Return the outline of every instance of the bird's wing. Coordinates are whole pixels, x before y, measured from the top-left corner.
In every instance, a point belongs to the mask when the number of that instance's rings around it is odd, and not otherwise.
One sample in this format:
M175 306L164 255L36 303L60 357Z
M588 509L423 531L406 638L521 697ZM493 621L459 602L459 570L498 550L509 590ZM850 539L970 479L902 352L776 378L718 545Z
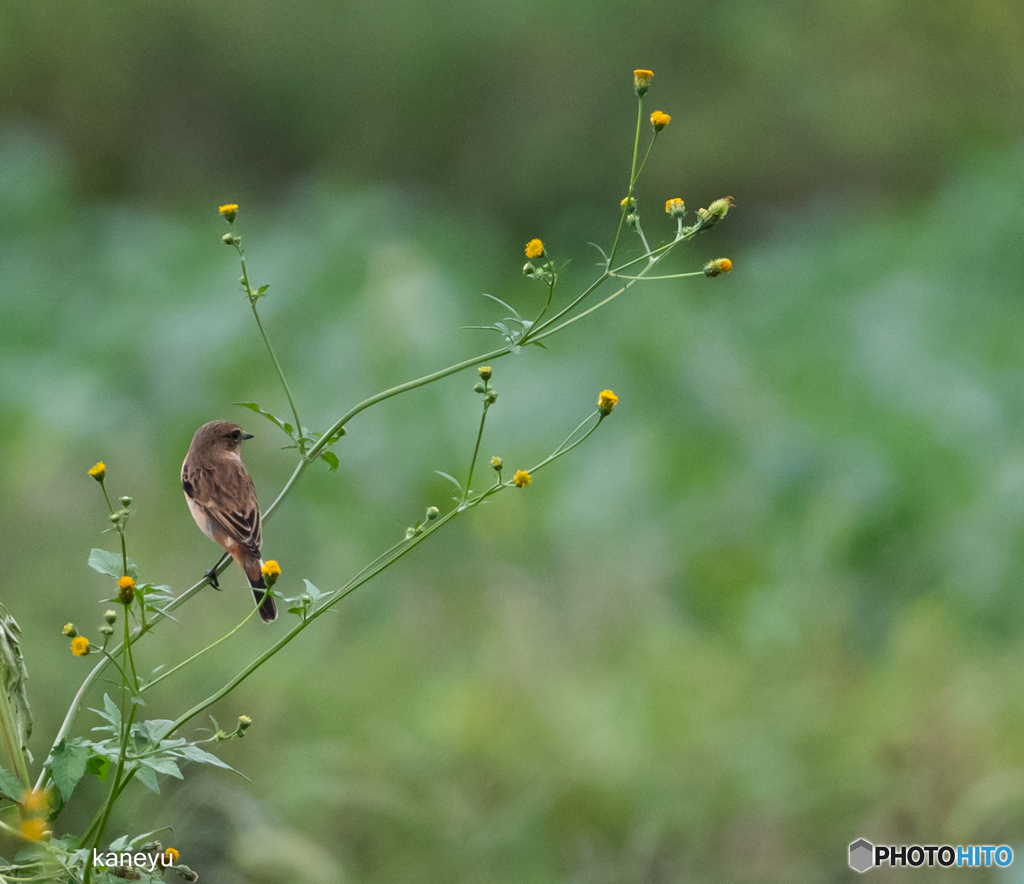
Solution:
M244 549L258 553L262 543L260 510L252 480L239 461L219 465L215 470L183 467L182 480L184 491L198 506L202 507L212 522Z

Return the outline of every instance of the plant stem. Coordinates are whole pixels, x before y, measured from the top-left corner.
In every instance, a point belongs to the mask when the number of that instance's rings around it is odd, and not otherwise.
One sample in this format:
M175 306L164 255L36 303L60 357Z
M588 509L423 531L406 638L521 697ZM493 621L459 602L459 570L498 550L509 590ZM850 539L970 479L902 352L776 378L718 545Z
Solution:
M242 274L241 282L249 300L252 311L261 335L272 360L285 393L295 421L296 434L300 454L305 454L305 444L302 440L303 430L296 406L282 368L266 333L259 316L256 303L260 295L258 291L254 291L250 283L243 251L240 244L236 241L235 246L238 253Z
M481 419L469 471L463 498L463 502L468 501L470 493L470 488L476 461L477 459L487 414L490 404L485 397Z
M170 675L184 667L232 636L250 620L257 613L257 608L252 608L249 613L233 628L218 639L170 669L163 672L156 678L148 682L140 688L140 693L149 689Z

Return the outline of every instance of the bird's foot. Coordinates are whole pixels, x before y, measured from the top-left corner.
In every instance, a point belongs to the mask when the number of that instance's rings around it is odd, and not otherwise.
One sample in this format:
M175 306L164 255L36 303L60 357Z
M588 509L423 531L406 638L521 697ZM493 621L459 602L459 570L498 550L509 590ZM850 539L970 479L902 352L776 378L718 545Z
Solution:
M220 588L218 580L217 573L215 568L211 568L205 572L205 577L208 578L210 585L215 589L219 590Z

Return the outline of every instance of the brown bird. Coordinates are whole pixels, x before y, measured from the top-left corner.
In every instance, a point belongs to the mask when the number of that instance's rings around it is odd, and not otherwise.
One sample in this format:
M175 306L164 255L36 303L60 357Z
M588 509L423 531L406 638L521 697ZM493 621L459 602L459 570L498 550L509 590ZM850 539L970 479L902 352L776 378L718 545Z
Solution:
M254 437L236 424L223 421L213 421L203 425L196 431L182 466L181 479L188 506L196 523L205 534L224 548L241 567L249 581L261 619L267 623L277 618L276 604L269 593L262 573L261 542L261 516L253 482L240 459L241 442ZM211 572L211 583L216 587L216 574Z

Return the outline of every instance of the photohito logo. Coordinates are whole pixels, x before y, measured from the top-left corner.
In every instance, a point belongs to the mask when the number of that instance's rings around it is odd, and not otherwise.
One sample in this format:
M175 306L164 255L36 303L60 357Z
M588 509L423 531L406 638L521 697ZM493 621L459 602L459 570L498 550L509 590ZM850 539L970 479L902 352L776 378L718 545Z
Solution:
M959 846L943 845L874 845L862 838L849 844L849 866L856 871L862 873L875 866L887 865L891 867L954 866L967 868L989 866L1007 867L1013 862L1013 851L1009 846L977 845Z

